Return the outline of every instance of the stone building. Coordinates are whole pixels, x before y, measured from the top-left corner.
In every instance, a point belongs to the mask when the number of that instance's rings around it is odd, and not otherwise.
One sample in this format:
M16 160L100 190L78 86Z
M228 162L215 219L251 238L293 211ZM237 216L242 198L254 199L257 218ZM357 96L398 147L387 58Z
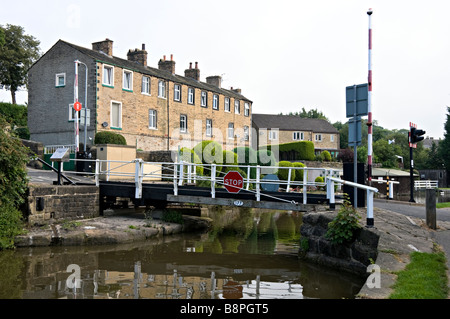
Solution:
M60 40L33 65L29 71L29 82L28 115L31 139L47 145L75 145L75 113L73 109L75 80L75 60L81 61L78 68L78 99L88 110L88 126L86 139L84 135L84 125L80 126L79 141L92 145L96 132L107 131L119 133L125 137L127 143L145 151L168 150L177 150L179 146L193 147L202 140L215 140L222 144L225 150L238 146L248 146L251 136L252 101L243 96L240 89L224 89L221 85L222 80L220 76L207 77L205 82L201 81L198 63L190 63L183 76L176 74L176 63L173 58L162 57L156 69L147 65L147 52L144 45L139 49L128 50L126 60L113 55L113 41L108 39L92 44L92 50ZM86 66L88 70L86 91ZM85 113L81 110L80 117Z
M337 157L340 147L340 136L338 130L326 120L320 119L301 118L298 116L283 115L263 114L253 114L252 119L252 124L254 133L253 140L253 147L258 148L270 144L281 144L299 141L311 141L314 143L315 153L318 154L325 150L329 151L332 157Z

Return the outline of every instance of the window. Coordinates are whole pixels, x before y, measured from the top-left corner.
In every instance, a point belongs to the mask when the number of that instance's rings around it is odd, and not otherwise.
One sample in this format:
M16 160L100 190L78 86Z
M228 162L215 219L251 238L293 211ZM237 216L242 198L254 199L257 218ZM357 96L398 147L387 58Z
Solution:
M240 114L240 102L239 100L235 100L235 114Z
M75 116L74 104L70 104L69 107L69 121L75 121L76 115Z
M212 120L210 119L206 119L206 136L208 137L212 137Z
M175 84L174 87L174 101L176 101L180 102L181 100L181 85L177 84Z
M187 116L185 115L181 115L180 118L180 132L185 133L187 132Z
M330 137L330 141L333 142L334 142L334 135L331 135Z
M207 107L207 92L203 91L202 90L201 97L201 106L203 107Z
M188 88L188 102L189 104L193 104L195 103L194 101L195 97L194 93L195 94L194 88L190 88L192 87Z
M103 65L103 85L113 87L114 85L114 67L112 66L107 65Z
M142 88L141 90L142 94L146 94L150 95L151 90L150 92L151 83L150 78L146 76L143 76L142 81Z
M65 80L66 74L64 73L59 73L61 74L56 74L55 86L58 87L64 87L65 85Z
M133 89L133 72L127 70L123 70L123 90L130 91L134 90Z
M244 106L245 106L244 111L244 115L248 117L250 114L250 110L249 103L245 103Z
M269 140L277 140L278 132L274 130L270 130L269 133Z
M152 110L149 110L149 129L157 129L157 112L158 111L150 109Z
M111 128L116 129L121 129L122 127L122 103L113 101L111 103Z
M293 140L299 140L297 141L304 140L304 133L302 132L293 132Z
M249 128L248 126L244 126L244 139L245 141L249 141Z
M230 112L230 98L226 97L224 101L224 106L225 112Z
M158 97L162 98L166 98L166 85L165 81L161 80L160 80L158 84Z
M234 139L234 123L229 123L228 128L228 138L230 139Z
M215 94L213 96L213 109L218 110L219 108L219 96Z
M315 134L315 141L319 141L318 142L322 141L322 134Z

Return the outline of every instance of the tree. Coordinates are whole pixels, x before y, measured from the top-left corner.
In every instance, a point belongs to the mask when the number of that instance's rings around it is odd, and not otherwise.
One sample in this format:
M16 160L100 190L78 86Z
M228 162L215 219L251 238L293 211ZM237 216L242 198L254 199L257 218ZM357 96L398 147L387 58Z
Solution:
M0 26L0 84L4 85L6 89L11 90L12 104L16 104L16 93L19 88L27 84L27 72L32 65L40 56L39 41L32 36L24 34L24 29L20 26L18 26L7 24L6 27Z
M439 155L443 160L445 167L446 170L450 170L450 107L447 107L447 112L448 112L446 121L444 127L445 128L444 139L439 143L438 148L438 153Z

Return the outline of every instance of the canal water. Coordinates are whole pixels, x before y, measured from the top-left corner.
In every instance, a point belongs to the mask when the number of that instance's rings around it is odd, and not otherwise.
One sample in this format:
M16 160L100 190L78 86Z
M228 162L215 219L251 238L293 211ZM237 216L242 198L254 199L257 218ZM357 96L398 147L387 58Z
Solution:
M208 233L175 235L137 243L109 246L75 247L23 248L12 251L0 251L0 299L196 299L292 299L311 298L328 299L355 298L366 279L323 267L319 267L299 260L297 254L299 246L299 231L302 219L300 213L215 207L209 210L209 215L214 221L214 226Z

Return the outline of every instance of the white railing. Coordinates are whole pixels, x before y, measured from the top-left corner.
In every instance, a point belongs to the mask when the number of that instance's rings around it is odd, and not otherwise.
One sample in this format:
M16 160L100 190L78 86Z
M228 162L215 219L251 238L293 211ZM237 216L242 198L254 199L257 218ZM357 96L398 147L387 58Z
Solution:
M374 223L373 210L373 201L374 193L378 193L378 189L373 187L355 183L336 178L331 177L327 177L327 197L330 203L330 207L335 206L334 182L355 187L366 190L367 210L367 227L373 227Z
M57 149L62 148L67 148L69 149L71 154L77 153L76 152L76 145L48 145L44 147L44 154L51 154L55 153Z
M427 189L438 188L438 181L424 180L417 180L419 181L414 181L414 188L417 189L415 190L424 188Z
M76 161L91 162L95 163L95 172L74 172L74 174L90 175L94 176L97 187L101 180L111 181L112 180L134 180L136 187L136 199L142 199L142 188L144 181L167 181L173 183L174 191L174 195L178 197L178 187L187 184L195 183L199 181L206 181L210 183L211 187L211 197L215 199L216 186L223 186L225 173L219 168L225 167L229 170L239 169L245 172L247 176L244 179L244 186L242 190L247 192L254 193L256 201L261 201L261 196L274 197L262 192L261 188L266 184L275 184L282 188L284 192L299 192L301 187L303 195L303 204L307 204L307 191L319 188L326 188L326 182L315 182L313 179L317 176L323 176L325 181L327 177L339 177L339 170L324 168L294 167L262 166L215 164L203 164L184 162L175 163L161 162L145 162L141 159L136 159L132 161L123 161L80 159L71 159L71 161ZM279 170L287 170L287 180L267 180L261 177L269 173L275 174ZM297 180L293 178L293 171L299 172L303 172L303 176L302 180ZM201 167L210 174L201 175L197 174L197 167ZM255 178L251 178L252 170L255 170ZM253 189L250 188L254 185ZM283 199L277 198L282 201Z

